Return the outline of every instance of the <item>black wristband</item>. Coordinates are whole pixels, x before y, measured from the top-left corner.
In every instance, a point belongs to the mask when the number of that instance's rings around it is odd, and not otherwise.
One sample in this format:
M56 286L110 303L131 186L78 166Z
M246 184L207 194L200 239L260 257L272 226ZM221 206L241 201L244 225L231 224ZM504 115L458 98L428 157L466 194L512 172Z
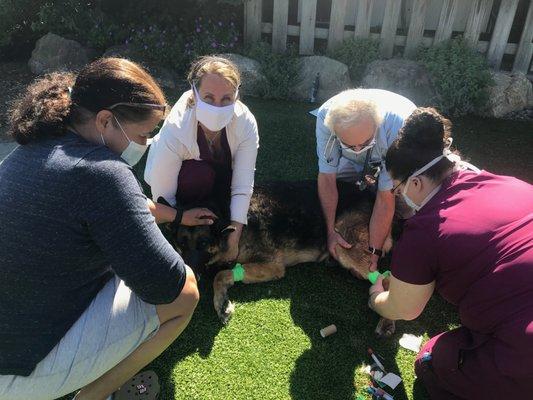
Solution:
M378 257L382 257L383 253L384 252L380 249L377 249L373 247L369 246L368 249L369 252L374 255L374 254L378 256Z
M165 198L161 196L157 199L157 203L162 204L175 209L176 211L176 215L173 221L169 222L173 227L177 228L181 225L181 221L183 216L184 210L185 209L177 204L174 208L169 203Z
M181 224L182 219L184 211L184 208L177 205L175 208L176 210L176 215L174 219L171 223L172 226L178 229Z

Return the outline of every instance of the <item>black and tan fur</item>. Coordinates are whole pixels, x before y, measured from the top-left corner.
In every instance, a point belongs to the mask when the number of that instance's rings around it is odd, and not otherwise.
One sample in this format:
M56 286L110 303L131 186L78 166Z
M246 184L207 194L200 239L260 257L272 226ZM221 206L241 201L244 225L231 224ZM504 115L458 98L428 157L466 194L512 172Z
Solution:
M325 224L318 196L316 180L301 182L277 182L256 186L251 202L248 217L248 223L241 236L239 254L237 261L243 265L245 272L243 283L247 284L270 281L282 278L287 267L308 262L322 262L328 258ZM370 260L368 250L368 228L373 202L371 195L360 192L353 184L338 182L339 200L336 222L336 229L347 241L353 244L351 249L338 248L339 261L343 267L366 277ZM188 264L197 271L201 271L204 265L217 265L222 257L226 248L226 239L228 232L219 223L209 227L181 228L172 234L174 243ZM223 323L228 323L235 308L228 297L228 290L234 283L231 266L217 273L214 279L214 306L218 315ZM394 330L394 322L381 320L376 330L377 334L389 336Z

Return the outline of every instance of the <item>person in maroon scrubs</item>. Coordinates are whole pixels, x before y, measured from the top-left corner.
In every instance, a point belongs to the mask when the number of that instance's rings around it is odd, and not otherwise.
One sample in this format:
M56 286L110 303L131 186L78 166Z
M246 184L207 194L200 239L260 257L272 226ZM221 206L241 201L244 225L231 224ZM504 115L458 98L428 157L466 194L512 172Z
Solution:
M406 221L402 235L393 252L390 286L386 292L380 280L370 288L369 306L385 318L411 320L420 315L435 290L449 302L457 306L462 326L431 338L422 348L415 362L415 371L433 399L494 399L533 398L533 186L515 178L481 171L463 162L448 149L451 142L451 123L432 108L418 108L407 120L398 138L389 149L386 158L386 166L394 181L394 194L402 196L416 213Z

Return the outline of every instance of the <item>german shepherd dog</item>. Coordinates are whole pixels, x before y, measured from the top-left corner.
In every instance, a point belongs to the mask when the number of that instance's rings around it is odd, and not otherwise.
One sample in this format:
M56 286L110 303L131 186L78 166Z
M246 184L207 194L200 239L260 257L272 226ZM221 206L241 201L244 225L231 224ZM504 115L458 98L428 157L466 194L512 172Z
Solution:
M264 282L283 278L287 267L303 263L325 261L328 257L326 227L318 195L316 180L296 182L275 182L256 186L252 197L248 215L248 223L244 228L240 239L239 254L236 262L241 263L245 271L243 280L244 284ZM353 246L349 249L337 248L339 262L342 267L366 277L369 272L370 255L368 251L368 228L374 200L372 195L358 190L354 184L338 181L339 198L335 228ZM218 265L228 247L226 239L231 230L227 223L223 223L224 218L220 218L212 226L181 227L171 233L171 241L187 263L196 273L201 275L205 267L210 268ZM221 269L215 276L213 285L214 291L214 307L222 323L226 324L234 311L234 306L228 298L228 290L234 283L232 269L233 265L225 265L226 269ZM376 333L381 336L390 336L395 330L394 321L381 319L376 329ZM220 210L216 205L202 204L220 216ZM393 242L389 239L384 250L389 250Z

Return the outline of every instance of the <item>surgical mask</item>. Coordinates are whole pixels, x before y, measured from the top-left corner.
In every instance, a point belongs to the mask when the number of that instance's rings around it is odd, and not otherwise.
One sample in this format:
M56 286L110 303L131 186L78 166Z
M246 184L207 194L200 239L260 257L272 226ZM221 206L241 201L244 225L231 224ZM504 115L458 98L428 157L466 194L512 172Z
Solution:
M130 140L116 117L114 116L116 122L129 143L125 150L121 154L121 158L125 161L131 166L133 166L138 163L143 156L146 151L148 147L148 140L146 145L142 145L134 141ZM103 135L102 138L103 141Z
M402 196L406 204L412 209L416 212L418 212L441 188L441 185L438 186L427 195L419 205L415 203L406 194L407 190L410 180L411 176L407 181L402 191Z
M443 150L443 154L437 157L416 171L407 178L406 183L402 191L402 196L406 204L417 213L440 189L442 185L439 185L435 188L422 200L421 204L414 203L407 195L408 188L411 178L418 176L433 166L443 158L448 158L451 162L455 162L461 167L470 169L477 173L481 171L473 165L463 161L461 159L458 155L452 153L449 149L452 142L452 138L448 138L448 146Z
M195 86L193 84L193 88L196 99L196 119L200 122L208 129L215 132L220 130L229 124L234 114L235 102L227 106L217 107L207 103L202 100ZM238 90L234 97L237 98Z

